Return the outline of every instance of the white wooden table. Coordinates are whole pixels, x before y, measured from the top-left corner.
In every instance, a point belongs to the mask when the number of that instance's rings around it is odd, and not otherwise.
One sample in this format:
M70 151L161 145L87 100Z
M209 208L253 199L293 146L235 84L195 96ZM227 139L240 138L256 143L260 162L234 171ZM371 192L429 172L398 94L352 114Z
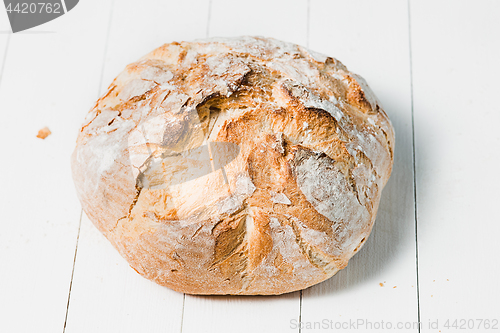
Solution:
M498 250L500 191L499 155L500 147L500 0L449 1L439 0L219 0L145 1L82 0L69 14L24 33L10 34L6 12L0 7L0 126L2 190L0 196L0 332L90 332L94 333L131 332L384 332L388 331L429 332L500 332L500 263ZM275 297L205 297L184 295L159 286L135 273L82 213L72 183L69 161L79 126L89 108L123 67L163 43L214 36L263 35L297 43L339 59L350 69L364 76L383 104L394 125L397 139L394 172L384 192L375 228L364 248L351 260L348 267L329 280L303 291ZM47 125L53 134L44 140L36 139L37 130Z

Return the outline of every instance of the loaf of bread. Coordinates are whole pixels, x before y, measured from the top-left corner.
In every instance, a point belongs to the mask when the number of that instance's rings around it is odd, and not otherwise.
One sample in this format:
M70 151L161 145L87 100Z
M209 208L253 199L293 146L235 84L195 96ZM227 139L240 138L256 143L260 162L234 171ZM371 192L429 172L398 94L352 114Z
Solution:
M349 260L363 245L370 233L375 219L382 189L390 177L393 161L394 133L390 121L372 92L361 77L348 71L342 63L297 45L260 37L240 37L165 44L124 69L90 111L80 131L72 158L73 176L79 198L88 217L139 274L161 285L190 294L280 294L306 288L327 279L346 266Z

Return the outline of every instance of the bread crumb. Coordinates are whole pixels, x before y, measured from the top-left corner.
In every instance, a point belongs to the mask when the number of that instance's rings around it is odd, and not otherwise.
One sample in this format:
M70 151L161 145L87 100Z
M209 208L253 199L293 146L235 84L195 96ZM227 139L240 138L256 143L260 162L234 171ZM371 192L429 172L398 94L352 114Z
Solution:
M449 281L449 279L446 280Z
M383 287L385 285L383 283L379 283L380 287Z
M430 296L433 297L433 295Z
M392 287L395 288L397 288L397 286Z
M435 280L432 281L435 282Z
M38 131L37 137L41 139L45 139L47 137L51 134L51 132L48 127L44 127Z

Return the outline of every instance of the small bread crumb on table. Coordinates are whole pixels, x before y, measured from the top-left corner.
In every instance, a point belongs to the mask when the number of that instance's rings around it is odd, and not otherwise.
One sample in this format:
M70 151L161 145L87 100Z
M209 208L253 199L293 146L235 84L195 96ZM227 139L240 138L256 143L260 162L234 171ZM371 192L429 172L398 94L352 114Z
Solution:
M38 131L37 137L41 139L45 139L47 137L51 134L51 132L48 127L44 127Z
M385 285L383 283L379 283L380 287L383 287Z

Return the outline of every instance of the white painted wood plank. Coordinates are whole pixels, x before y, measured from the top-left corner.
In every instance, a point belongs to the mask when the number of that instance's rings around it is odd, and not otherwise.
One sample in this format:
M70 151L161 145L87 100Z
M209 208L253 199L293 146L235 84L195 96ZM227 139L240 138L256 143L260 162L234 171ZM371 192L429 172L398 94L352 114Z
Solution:
M500 67L500 22L498 18L500 2L496 1L411 1L414 107L416 145L419 263L421 317L424 323L439 321L439 329L444 331L446 321L463 320L468 331L490 332L485 326L468 327L470 319L500 319L500 298L498 254L498 237L500 227L497 209L498 205L500 181L498 170L500 139L500 106L498 102ZM423 331L430 331L427 324ZM500 322L495 327L500 329Z
M184 310L183 333L212 332L229 332L233 331L244 332L289 332L289 322L294 319L298 321L300 308L299 292L278 296L196 296L186 295ZM210 16L209 37L223 37L245 35L260 35L306 45L307 41L307 1L254 1L250 4L243 1L213 0ZM284 7L288 9L280 15L275 14L282 12Z
M0 171L3 176L0 203L3 230L0 235L0 332L61 332L63 329L81 209L74 190L69 162L76 136L76 130L90 97L96 94L95 86L99 79L104 43L101 30L105 28L107 5L101 1L84 1L71 12L71 20L64 16L25 33L10 35L10 42L0 89L0 107L2 119L0 123L0 141L2 145L2 155ZM53 133L43 141L36 137L38 130L47 125ZM91 16L96 20L92 25L86 24ZM96 5L105 12L93 11ZM40 31L52 31L49 33L36 33Z
M208 17L209 0L189 0L175 1L153 0L142 1L126 0L121 0L116 3L112 18L109 46L105 62L103 79L101 87L101 94L105 91L114 78L130 63L137 61L138 59L161 45L175 41L188 41L205 37Z
M342 331L376 331L376 327L370 326L367 321L375 325L389 322L396 328L397 323L417 322L416 264L415 243L411 117L411 95L407 5L405 1L391 0L370 1L366 0L347 1L311 0L310 48L337 58L351 70L363 76L379 98L394 126L396 135L395 161L391 177L383 192L376 223L369 239L361 251L352 258L347 268L328 280L303 292L302 309L303 331L323 331L326 327L335 329L337 325L342 325ZM308 325L314 328L314 322L319 322L319 329L307 329ZM416 327L404 331L416 332ZM357 326L350 326L351 320Z
M81 227L78 251L66 329L67 333L85 332L179 332L181 323L183 295L156 284L139 276L126 262L103 235L93 225L84 214Z
M72 288L66 333L83 332L166 332L178 332L181 328L183 301L183 294L161 287L137 274L99 232L91 224L85 216L80 238ZM208 13L208 2L198 1L167 2L163 1L140 1L128 0L115 2L112 15L101 86L101 94L125 66L165 43L176 41L189 40L205 36ZM95 95L89 102L95 100Z
M7 13L4 6L3 6L1 7L0 8L0 35L3 34L9 33L10 35L11 31L10 24L8 18Z
M0 87L1 89L1 84L3 77L3 71L5 64L5 59L7 52L10 38L10 34L4 33L6 34L0 34Z
M298 320L299 314L299 292L276 296L200 296L186 295L182 333L199 332L207 333L212 332L294 332L289 327L289 323L292 318Z
M245 35L271 37L285 41L296 43L300 45L306 46L307 42L307 0L279 0L275 1L261 0L255 0L250 2L239 0L212 0L212 5L210 17L210 24L208 28L208 33L210 37L220 37L241 36Z
M10 27L6 11L1 7L0 8L0 86L1 86L3 66L7 48L8 46L8 41L10 37L11 33Z

